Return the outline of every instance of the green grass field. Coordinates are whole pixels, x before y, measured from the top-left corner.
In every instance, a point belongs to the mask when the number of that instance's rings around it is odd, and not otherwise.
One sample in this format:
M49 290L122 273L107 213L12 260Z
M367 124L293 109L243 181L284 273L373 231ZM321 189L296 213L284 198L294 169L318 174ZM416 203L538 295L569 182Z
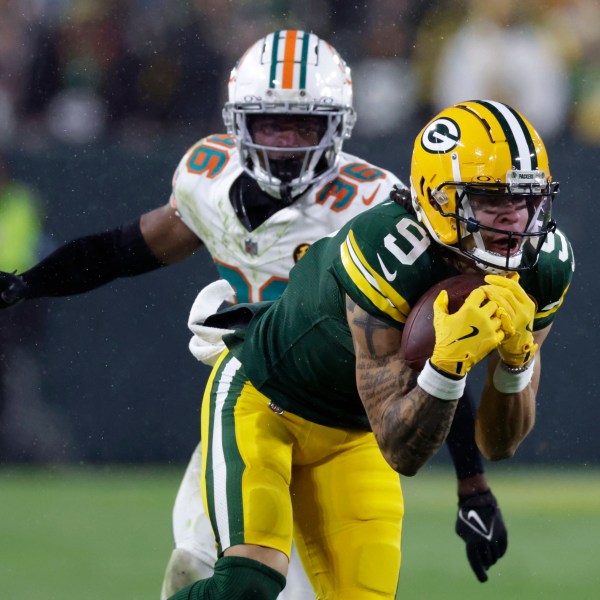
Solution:
M170 510L183 468L104 468L90 469L49 469L0 468L0 597L15 600L107 600L158 600L164 567L170 552ZM600 471L591 469L519 470L493 467L491 477L509 529L509 549L506 556L491 570L489 583L479 584L468 567L463 544L453 532L455 499L452 473L442 469L428 469L404 483L406 514L404 527L403 560L399 597L404 600L455 599L550 600L561 599L594 600L600 597Z

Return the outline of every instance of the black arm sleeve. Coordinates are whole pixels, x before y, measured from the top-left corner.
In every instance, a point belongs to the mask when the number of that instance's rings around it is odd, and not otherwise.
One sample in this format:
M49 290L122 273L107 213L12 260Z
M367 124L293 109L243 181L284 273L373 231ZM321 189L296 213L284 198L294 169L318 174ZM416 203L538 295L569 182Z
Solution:
M119 277L133 276L154 270L165 265L153 255L145 242L141 232L139 221L107 232L75 239L63 245L35 266L21 274L27 285L27 298L50 296L65 296L82 293L99 287Z
M473 399L467 385L464 395L459 399L453 422L447 437L446 443L451 456L458 479L461 480L484 472L483 461L475 441L475 412Z

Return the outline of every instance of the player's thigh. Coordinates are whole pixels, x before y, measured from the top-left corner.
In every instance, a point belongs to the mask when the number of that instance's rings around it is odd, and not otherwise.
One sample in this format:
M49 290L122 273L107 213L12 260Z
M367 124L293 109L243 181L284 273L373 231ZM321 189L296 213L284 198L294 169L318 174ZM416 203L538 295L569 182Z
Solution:
M253 544L279 550L289 556L291 546L293 523L289 490L293 443L288 421L269 409L269 400L254 388L246 378L239 360L226 353L215 366L211 374L203 401L202 412L203 493L205 497L205 505L219 543L219 552L238 544Z
M393 599L399 575L401 554L401 531L404 508L399 476L384 460L372 434L350 436L349 443L343 445L327 460L312 466L295 467L293 475L292 496L294 500L295 540L308 574L317 590L328 594L326 598Z

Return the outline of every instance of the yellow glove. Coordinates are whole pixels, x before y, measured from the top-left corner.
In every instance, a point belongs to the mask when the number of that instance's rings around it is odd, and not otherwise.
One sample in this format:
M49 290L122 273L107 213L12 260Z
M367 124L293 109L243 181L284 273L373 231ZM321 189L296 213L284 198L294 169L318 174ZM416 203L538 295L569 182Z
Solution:
M484 278L489 285L483 287L488 298L504 309L499 315L502 321L502 328L506 335L504 339L498 348L502 361L510 366L519 368L524 366L530 362L538 348L533 337L533 324L536 308L535 303L518 283L519 277L517 273L512 273L508 276L488 275Z
M434 302L434 325L436 340L430 362L439 370L449 375L461 377L499 345L504 338L501 318L497 313L502 311L494 301L489 301L482 287L473 290L459 310L452 314L448 314L448 293L443 289Z

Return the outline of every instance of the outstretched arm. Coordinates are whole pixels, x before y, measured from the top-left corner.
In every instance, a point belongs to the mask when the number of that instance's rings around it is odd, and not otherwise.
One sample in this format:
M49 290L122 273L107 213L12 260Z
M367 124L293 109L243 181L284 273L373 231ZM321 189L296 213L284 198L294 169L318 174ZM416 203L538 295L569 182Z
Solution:
M190 255L202 245L201 241L177 216L174 210L169 204L142 215L140 220L113 230L76 239L63 245L35 266L20 275L0 272L0 308L12 305L24 299L48 296L64 296L81 293L97 288L119 277L139 275L176 262Z
M465 393L459 401L452 425L446 441L457 474L458 492L458 507L455 525L455 531L465 543L467 559L478 580L482 582L488 581L488 570L505 554L508 544L508 532L497 500L491 490L484 472L483 460L475 441L475 405L468 384Z
M417 383L417 373L408 367L400 355L400 345L402 333L372 316L347 297L347 319L352 333L356 357L356 378L358 390L380 448L385 458L394 469L403 475L412 476L428 461L444 442L452 421L457 401L441 400L427 393Z
M177 215L176 211L169 203L161 207L142 215L140 219L140 229L146 245L153 255L162 263L167 265L176 263L190 256L202 246L202 242Z

